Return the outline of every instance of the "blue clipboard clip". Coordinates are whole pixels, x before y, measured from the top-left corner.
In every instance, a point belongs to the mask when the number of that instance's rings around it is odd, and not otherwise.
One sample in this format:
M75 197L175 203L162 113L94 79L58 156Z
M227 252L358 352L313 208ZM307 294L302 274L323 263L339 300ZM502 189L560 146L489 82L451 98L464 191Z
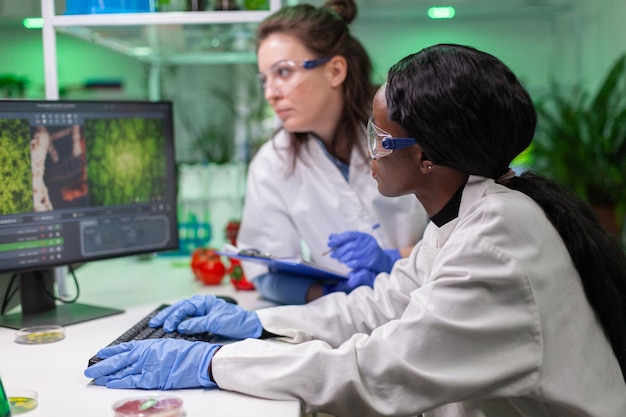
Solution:
M264 252L261 251L257 249L249 248L251 249L243 249L238 252L239 255L246 256L261 258L274 259L274 258L271 254Z

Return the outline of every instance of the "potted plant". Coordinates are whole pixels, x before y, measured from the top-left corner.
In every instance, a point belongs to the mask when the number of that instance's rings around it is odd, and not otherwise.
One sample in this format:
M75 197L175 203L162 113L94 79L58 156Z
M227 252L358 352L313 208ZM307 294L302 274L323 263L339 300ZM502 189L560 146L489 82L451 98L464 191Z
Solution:
M579 85L568 93L556 83L552 82L549 94L535 103L539 118L534 142L531 151L532 165L535 170L562 183L591 204L607 229L618 237L620 236L626 211L626 54L616 60L596 92L591 95Z
M238 68L238 84L236 92L217 88L212 90L212 95L229 109L235 123L239 124L244 130L245 139L244 162L249 163L260 147L264 143L270 138L275 127L274 113L266 100L258 79L257 69L255 65L243 65Z
M218 164L225 164L232 162L235 149L233 135L224 124L212 124L199 131L192 144L193 148L201 158L202 162L206 162Z

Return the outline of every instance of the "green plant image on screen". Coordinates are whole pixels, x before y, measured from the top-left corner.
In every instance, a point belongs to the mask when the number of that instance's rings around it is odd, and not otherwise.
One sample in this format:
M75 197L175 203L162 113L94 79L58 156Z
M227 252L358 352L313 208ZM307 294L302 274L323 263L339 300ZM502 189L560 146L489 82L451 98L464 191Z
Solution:
M30 154L30 131L28 119L0 119L0 214L12 214L29 212L33 211L33 190Z
M129 119L89 119L85 121L85 131L87 168L90 202L91 206L108 206L122 204L159 201L166 191L167 182L165 164L166 164L165 143L162 124L159 119L127 118Z

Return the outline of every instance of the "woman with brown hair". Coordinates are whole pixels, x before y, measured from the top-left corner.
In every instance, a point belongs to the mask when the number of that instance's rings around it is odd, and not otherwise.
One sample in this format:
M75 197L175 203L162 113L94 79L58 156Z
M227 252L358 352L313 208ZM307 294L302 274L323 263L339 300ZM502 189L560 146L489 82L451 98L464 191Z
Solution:
M278 303L301 304L333 291L349 291L359 285L371 285L377 273L390 271L392 265L418 241L428 220L420 203L406 196L390 198L379 195L370 171L365 139L365 128L370 112L373 93L370 58L360 42L351 35L348 26L356 15L356 6L353 0L332 0L319 7L304 4L284 8L265 19L257 29L257 48L259 76L267 100L282 124L270 140L263 145L250 164L243 214L236 246L243 249L254 248L280 257L309 256L313 263L350 275L346 283L323 286L308 278L268 271L265 266L243 262L244 270L262 296ZM329 245L334 251L325 257Z

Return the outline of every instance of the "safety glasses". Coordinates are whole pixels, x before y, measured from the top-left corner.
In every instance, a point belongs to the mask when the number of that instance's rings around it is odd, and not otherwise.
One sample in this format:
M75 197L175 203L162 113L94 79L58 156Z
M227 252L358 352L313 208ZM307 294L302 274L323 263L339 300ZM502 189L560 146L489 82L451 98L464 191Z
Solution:
M418 142L413 138L393 138L391 134L383 130L374 123L373 118L370 118L367 125L367 132L370 157L373 159L379 158L387 156L397 149L402 149L416 144Z
M264 92L269 87L274 94L283 95L287 95L303 81L305 72L316 68L328 62L330 58L319 58L300 61L284 60L279 61L272 65L266 73L259 73L257 76Z

